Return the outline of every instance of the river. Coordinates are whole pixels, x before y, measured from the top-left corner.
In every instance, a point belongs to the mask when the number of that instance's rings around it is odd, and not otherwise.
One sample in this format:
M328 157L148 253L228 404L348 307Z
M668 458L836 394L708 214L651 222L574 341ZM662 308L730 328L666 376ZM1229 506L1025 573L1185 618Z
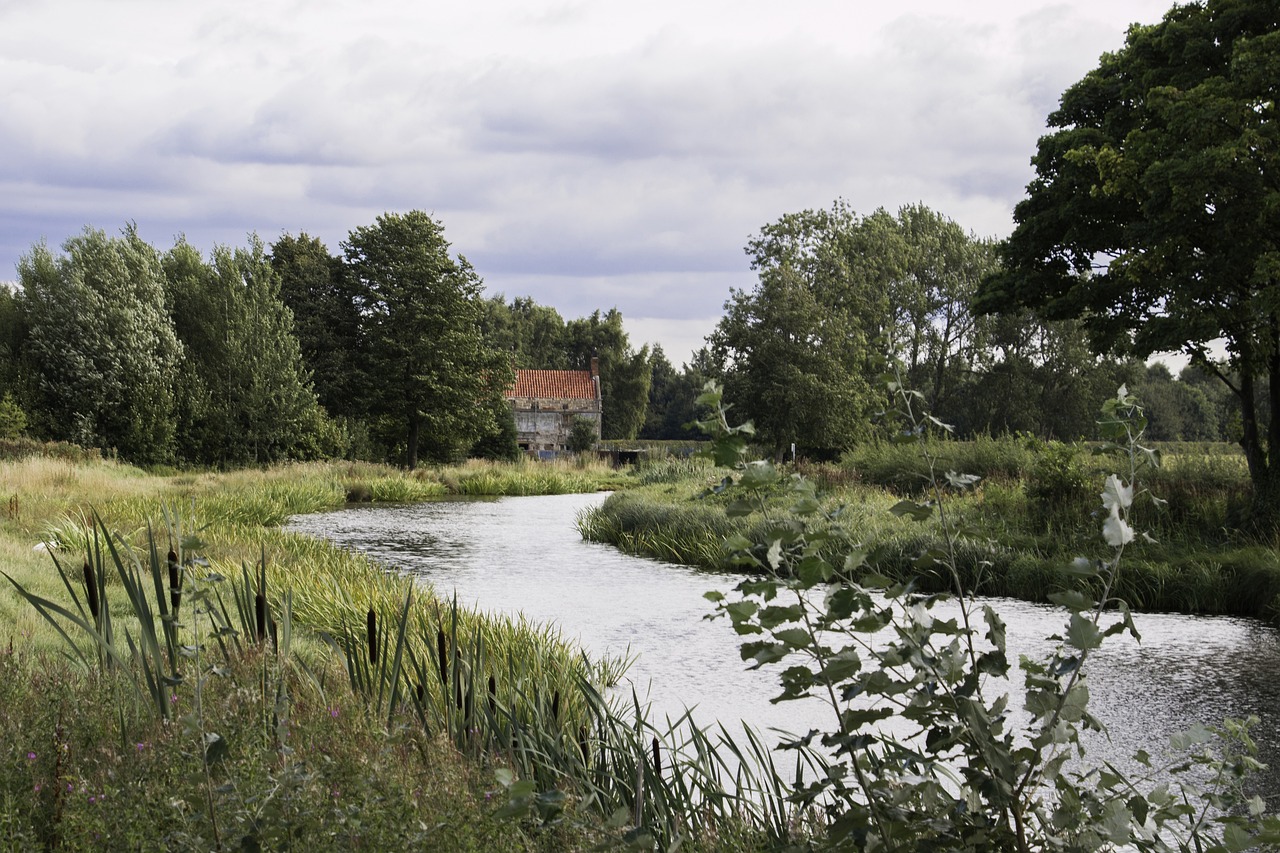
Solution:
M609 546L582 541L573 522L578 513L605 500L602 494L444 501L408 505L365 505L292 519L288 527L364 553L389 567L427 581L443 596L457 595L459 602L485 612L522 613L533 620L552 622L594 654L635 655L628 677L636 692L659 715L678 716L691 706L699 723L722 722L732 729L743 719L757 728L799 732L832 726L831 711L817 701L769 703L777 691L774 672L746 670L738 652L738 638L725 620L705 620L714 608L702 595L709 590L728 592L739 579L627 555ZM1280 794L1280 632L1252 619L1135 613L1141 644L1127 637L1110 639L1093 657L1090 668L1091 711L1107 726L1107 738L1093 738L1090 753L1121 761L1141 748L1159 757L1172 734L1199 722L1214 726L1226 717L1258 716L1259 757L1272 766L1250 786L1263 794ZM988 599L1007 624L1010 658L1044 655L1052 647L1045 638L1064 629L1063 610L1009 599Z

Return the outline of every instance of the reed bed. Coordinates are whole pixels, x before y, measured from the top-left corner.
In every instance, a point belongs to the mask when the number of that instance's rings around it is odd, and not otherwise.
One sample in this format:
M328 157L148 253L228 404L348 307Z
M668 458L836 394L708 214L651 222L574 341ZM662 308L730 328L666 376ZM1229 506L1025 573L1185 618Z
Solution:
M663 849L753 849L790 838L796 824L763 741L752 734L736 743L724 731L712 736L683 718L660 727L637 704L606 700L599 669L569 649L557 633L522 621L484 619L384 574L402 602L372 602L358 619L339 608L335 629L319 631L335 655L307 654L294 629L306 627L307 599L277 588L281 576L263 559L253 569L227 574L190 550L195 544L179 516L167 514L164 532L148 531L142 548L135 548L94 518L81 573L54 555L54 567L70 601L61 603L9 582L60 635L85 689L103 690L95 723L117 766L130 749L176 752L170 766L185 767L181 781L160 782L168 809L152 802L145 827L63 803L63 783L98 805L106 798L130 804L135 786L121 792L116 771L70 770L58 753L68 750L60 711L54 734L54 765L37 767L29 752L31 780L51 779L52 795L41 794L45 781L33 781L34 790L0 803L0 840L78 849L87 837L110 846L216 849L232 836L251 847L341 840L342 845L437 846L439 839L417 813L427 808L415 797L390 808L364 798L346 799L352 816L371 806L375 828L354 835L334 829L332 812L314 813L316 790L329 790L336 801L348 790L367 790L369 766L310 771L298 731L317 722L314 709L323 705L334 720L346 714L381 753L394 745L396 778L416 777L406 752L431 761L443 743L470 765L496 767L494 807L476 809L473 823L491 825L497 818L534 818L546 825L571 812L571 839L612 837ZM291 812L262 814L260 803L287 800ZM564 845L563 832L540 832L536 841ZM518 826L493 832L523 840Z
M0 847L211 849L227 846L346 848L577 849L625 840L686 849L756 849L791 825L789 809L746 757L768 758L762 741L738 744L679 721L658 726L635 704L608 697L628 661L589 661L555 630L523 620L468 612L351 553L273 527L288 516L341 503L353 482L402 484L376 493L418 496L462 487L519 493L590 485L618 475L595 466L501 471L488 466L411 475L328 463L228 474L188 473L158 478L103 462L103 471L83 471L35 459L12 468L1 481L19 496L0 537L9 580L0 587L0 612L13 611L11 651L0 662L23 672L6 686L34 683L27 673L42 672L60 702L55 710L37 694L17 695L0 761L13 772L0 781ZM93 511L88 498L125 524L108 526ZM76 666L48 663L57 650Z

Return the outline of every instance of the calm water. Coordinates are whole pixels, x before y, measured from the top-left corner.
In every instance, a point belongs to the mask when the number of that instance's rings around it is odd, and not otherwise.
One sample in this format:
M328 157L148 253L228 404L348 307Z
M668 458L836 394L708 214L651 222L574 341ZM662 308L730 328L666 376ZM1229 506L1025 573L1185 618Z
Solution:
M830 712L816 702L769 704L777 684L771 671L745 671L738 650L738 639L725 620L705 621L713 606L702 597L707 590L729 591L738 579L622 554L611 547L582 541L573 523L578 511L602 503L604 495L567 495L495 500L444 501L402 506L364 506L292 519L289 527L362 552L393 568L430 582L438 592L483 611L522 613L535 620L553 622L595 654L636 654L630 683L659 715L679 716L689 706L702 724L719 721L733 728L743 719L756 727L801 732L830 725ZM1110 739L1097 738L1090 751L1121 759L1142 747L1157 756L1170 735L1200 721L1210 726L1228 716L1258 715L1261 758L1275 768L1257 781L1261 793L1280 793L1280 634L1254 620L1139 613L1135 617L1143 642L1114 638L1094 657L1090 672L1091 710L1107 725ZM1051 648L1044 638L1062 629L1066 620L1061 610L1008 599L989 600L1008 625L1009 657L1042 655Z

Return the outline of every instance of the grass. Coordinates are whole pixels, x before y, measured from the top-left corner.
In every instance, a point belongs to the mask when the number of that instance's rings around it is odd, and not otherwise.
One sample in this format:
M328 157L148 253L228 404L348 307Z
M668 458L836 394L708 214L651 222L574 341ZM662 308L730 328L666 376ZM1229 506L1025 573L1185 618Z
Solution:
M599 464L471 466L404 473L369 465L310 464L255 471L154 475L108 460L67 461L34 457L0 465L0 495L10 495L0 526L0 560L12 583L0 584L0 606L11 633L0 641L0 742L0 849L387 849L550 850L610 848L623 841L691 850L753 850L791 834L795 818L764 770L772 765L765 745L701 731L685 720L659 726L634 707L603 697L627 662L589 660L555 630L522 619L472 614L355 555L278 528L289 515L337 506L354 495L379 500L415 500L442 494L523 494L618 486L619 474Z
M952 500L963 531L958 568L970 590L1043 602L1050 592L1077 587L1081 583L1068 568L1075 556L1095 554L1101 522L1092 512L1111 459L1091 453L1092 448L1016 438L981 438L972 442L946 441L936 447L943 469L984 476L979 489ZM1254 616L1280 624L1280 560L1274 545L1237 532L1250 494L1243 456L1224 445L1181 443L1162 447L1163 463L1143 484L1168 505L1143 500L1138 521L1154 540L1132 550L1115 592L1137 609ZM584 536L639 555L716 570L733 569L722 543L736 533L756 542L766 515L785 518L792 498L782 490L770 496L764 511L731 518L721 497L707 493L725 474L704 463L672 462L636 469L631 486L578 518ZM835 552L855 547L868 551L877 571L900 580L912 579L924 589L946 590L948 581L919 570L916 558L939 543L934 521L923 526L895 518L888 509L905 497L919 498L923 474L918 447L869 443L848 454L840 464L798 464L793 469L821 487L827 508L845 507L826 547Z

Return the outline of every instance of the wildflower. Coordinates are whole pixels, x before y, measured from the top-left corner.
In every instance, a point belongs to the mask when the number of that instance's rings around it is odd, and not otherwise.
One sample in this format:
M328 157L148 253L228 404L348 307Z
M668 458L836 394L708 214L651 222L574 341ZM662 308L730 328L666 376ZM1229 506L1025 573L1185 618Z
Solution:
M145 742L136 742L136 748L138 752L142 752L147 748L149 744Z
M35 752L27 752L27 758L30 762L36 760L37 756Z
M335 706L329 708L329 713L332 718L338 718L340 713L340 709Z

